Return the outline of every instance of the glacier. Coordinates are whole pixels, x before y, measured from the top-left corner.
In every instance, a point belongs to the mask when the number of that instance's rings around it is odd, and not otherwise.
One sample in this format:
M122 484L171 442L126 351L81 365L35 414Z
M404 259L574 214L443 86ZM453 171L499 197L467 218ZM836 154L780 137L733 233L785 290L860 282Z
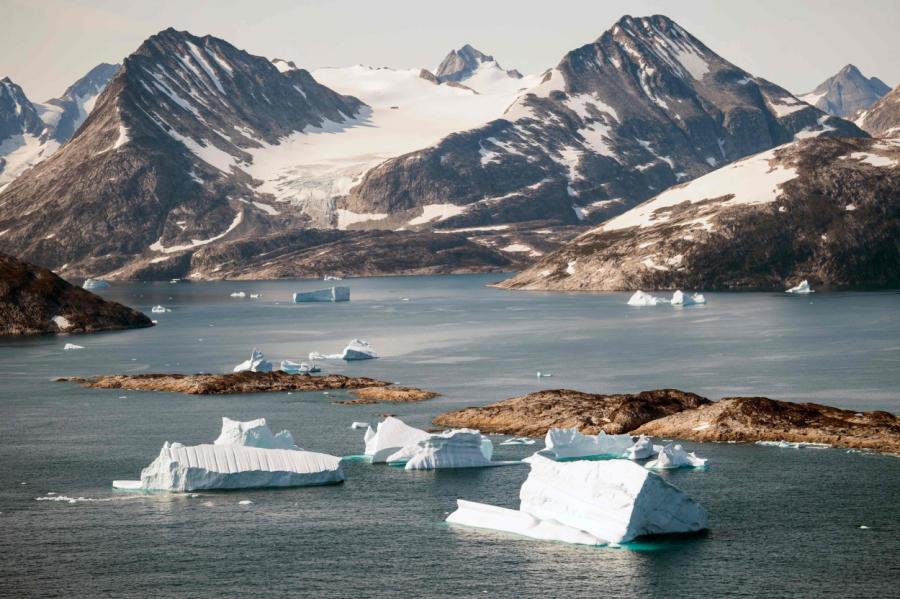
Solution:
M241 363L234 367L233 372L272 372L272 365L270 361L265 360L262 352L255 348L254 348L249 359Z
M365 455L370 457L373 463L382 463L387 462L389 457L405 447L414 445L429 438L431 433L407 425L399 419L394 417L388 417L378 424L374 430L370 427L367 428L364 439L365 443Z
M669 443L659 451L658 457L646 464L646 468L653 469L662 470L682 468L705 468L707 460L696 456L693 452L689 453L683 449L681 445Z
M310 361L333 359L342 359L346 361L354 361L378 358L378 355L368 342L358 339L353 339L344 349L341 354L322 354L318 352L310 352L309 357Z
M598 435L592 436L582 434L575 428L550 428L545 437L545 447L542 454L557 459L565 459L608 456L613 457L622 457L625 453L634 443L632 437L626 434L616 435L610 435L602 431Z
M222 428L219 436L212 444L217 445L237 445L267 449L285 449L298 450L291 433L286 429L274 435L269 428L265 418L260 418L248 421L241 421L233 420L227 417L222 417Z
M307 292L293 293L293 300L295 303L316 302L341 302L350 300L350 291L349 287L341 286L337 286L329 288Z

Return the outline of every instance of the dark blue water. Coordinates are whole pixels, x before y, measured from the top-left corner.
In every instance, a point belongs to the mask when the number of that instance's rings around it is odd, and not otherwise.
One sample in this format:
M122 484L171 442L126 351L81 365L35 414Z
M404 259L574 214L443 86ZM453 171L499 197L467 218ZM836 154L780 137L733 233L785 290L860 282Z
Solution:
M711 512L712 531L705 538L640 545L629 549L579 547L451 527L442 522L459 497L513 507L528 466L449 472L415 472L346 462L346 483L332 487L223 493L130 495L111 491L113 478L136 478L165 441L208 442L217 437L220 417L267 417L273 429L290 428L301 447L342 455L362 452L362 432L348 429L352 420L376 421L381 413L392 412L414 425L426 426L437 413L554 386L606 393L674 386L713 397L750 393L797 401L817 401L856 409L900 411L900 295L891 292L819 294L804 298L773 294L710 294L707 307L628 309L625 294L569 295L505 292L483 287L493 276L352 279L353 301L337 305L291 305L290 292L322 286L321 282L300 282L116 285L102 294L145 310L159 302L172 308L153 329L72 338L87 349L64 353L62 337L8 341L0 343L0 592L3 597L486 596L896 596L900 565L900 461L896 457L827 450L788 450L750 445L686 444L711 462L709 471L666 474ZM156 371L222 371L245 359L255 344L274 360L303 358L310 351L337 352L354 336L369 340L384 357L363 364L327 363L329 371L366 375L437 390L444 396L419 404L334 405L341 393L284 393L210 397L95 390L49 381L53 376ZM519 459L537 447L499 446L496 459ZM232 300L227 295L234 289L264 293L263 300ZM88 501L35 501L49 493ZM537 380L535 371L552 372L554 378Z

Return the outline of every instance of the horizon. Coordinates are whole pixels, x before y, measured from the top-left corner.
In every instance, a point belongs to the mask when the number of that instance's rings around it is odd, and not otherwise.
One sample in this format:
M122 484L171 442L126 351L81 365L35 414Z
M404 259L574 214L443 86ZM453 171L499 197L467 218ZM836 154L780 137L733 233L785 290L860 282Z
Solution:
M40 102L62 95L63 90L100 63L120 63L151 36L170 27L197 35L221 38L251 54L288 60L307 70L360 64L401 69L434 68L449 52L468 44L494 57L501 66L528 74L539 73L556 65L567 52L594 41L622 17L662 14L672 19L725 59L796 94L807 93L851 63L867 77L877 77L893 88L900 79L900 69L891 58L900 50L900 40L889 34L895 19L884 18L885 13L900 14L900 7L884 0L872 0L849 10L844 5L806 0L783 6L769 0L749 6L721 7L708 0L699 0L674 5L661 1L611 2L596 6L580 1L568 3L586 18L554 20L552 31L544 27L548 15L536 9L537 3L518 4L516 14L509 14L507 2L481 6L469 0L461 2L456 15L441 15L441 22L433 21L433 8L402 1L376 7L354 0L329 3L264 0L251 9L236 3L195 1L187 9L169 0L153 7L123 6L104 0L69 3L53 0L39 4L10 0L11 21L22 25L0 40L0 74L21 86L30 100ZM294 22L318 21L316 27L297 35ZM348 6L355 18L329 25L335 14L347 15ZM764 25L767 29L763 44L752 39ZM798 14L807 24L797 30ZM847 32L865 31L865 35L849 36ZM562 18L571 14L572 10L559 11ZM332 43L343 32L341 43ZM781 13L773 18L773 6ZM72 47L63 55L58 49ZM385 38L397 43L383 44Z

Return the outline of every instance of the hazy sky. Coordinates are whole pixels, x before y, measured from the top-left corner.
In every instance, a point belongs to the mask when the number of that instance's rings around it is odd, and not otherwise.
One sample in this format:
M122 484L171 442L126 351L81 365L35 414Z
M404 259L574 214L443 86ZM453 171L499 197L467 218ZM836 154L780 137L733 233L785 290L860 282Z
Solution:
M892 86L900 82L900 34L900 0L756 0L739 2L718 0L552 0L320 0L0 0L0 14L5 22L0 40L0 77L7 75L23 87L32 100L42 101L60 94L68 85L99 62L118 62L137 48L144 39L168 26L220 37L253 54L291 59L304 68L362 63L381 66L433 68L450 49L468 43L496 57L502 66L532 73L554 66L567 51L593 41L623 15L646 16L659 13L668 15L725 58L756 75L767 78L795 92L806 92L847 63L854 63L868 76L876 75Z

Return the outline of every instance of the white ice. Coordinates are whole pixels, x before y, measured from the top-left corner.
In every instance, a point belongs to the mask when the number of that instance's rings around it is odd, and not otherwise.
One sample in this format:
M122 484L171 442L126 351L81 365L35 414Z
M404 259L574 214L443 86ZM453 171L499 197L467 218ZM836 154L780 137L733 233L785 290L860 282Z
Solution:
M237 421L223 416L222 421L222 427L219 437L214 441L214 445L237 445L267 449L282 449L299 450L295 443L291 433L286 429L274 435L263 418L247 421Z
M545 437L545 446L544 455L558 459L607 456L622 457L625 453L634 443L632 437L626 434L616 435L610 435L602 431L597 435L591 436L582 434L575 428L550 428Z
M365 455L370 456L373 463L382 463L387 461L388 457L405 447L416 444L427 439L431 436L428 432L407 425L397 418L393 417L388 417L377 425L374 431L370 426L366 431L364 439L365 443Z
M229 297L236 298L244 298L248 295L245 292L241 291L239 292L232 292Z
M512 437L500 443L499 445L532 445L536 443L536 440L531 438L525 437Z
M161 305L158 305L151 308L151 312L154 313L162 313L171 312L171 309L165 307Z
M669 300L651 295L642 291L637 290L630 298L626 304L630 306L653 306L665 304L670 304Z
M604 545L604 541L581 530L560 523L552 519L542 520L530 514L521 511L458 499L457 509L447 517L446 521L453 524L500 531L542 540L556 541L586 545Z
M71 343L66 343L63 348L65 350L77 350L84 349L84 346L79 345Z
M262 352L255 348L254 348L249 359L241 363L234 367L233 372L272 372L272 365L270 361L265 360Z
M641 435L635 443L625 451L625 457L631 460L639 460L651 458L662 450L662 446L654 445L650 439L646 435Z
M830 445L821 443L799 442L791 442L782 440L780 441L757 441L756 444L762 446L771 446L780 448L803 449L809 448L812 449L827 449L833 447Z
M807 294L814 293L809 284L807 280L803 280L802 282L797 285L786 290L786 293L799 294Z
M706 299L704 295L699 293L695 293L689 296L685 295L681 290L676 290L673 295L670 301L671 305L676 306L685 306L706 304Z
M645 468L660 470L683 468L705 468L707 460L696 456L693 452L689 453L683 449L680 444L669 443L660 451L657 458L647 463Z
M84 281L82 288L90 290L95 289L103 289L109 287L109 283L100 279L95 279L89 278Z
M369 424L366 422L354 421L351 425L351 429L356 429L369 428Z
M297 362L285 359L281 361L280 366L281 371L291 374L307 374L319 372L321 370L317 365L304 362Z
M322 354L318 352L312 352L308 355L310 360L342 359L346 361L354 361L378 358L378 355L368 342L354 338L345 348L341 354Z
M491 441L481 435L479 431L470 429L455 429L432 435L414 444L405 446L387 457L387 463L405 463L405 470L425 470L451 468L482 467L507 464L504 462L491 462L493 447Z

